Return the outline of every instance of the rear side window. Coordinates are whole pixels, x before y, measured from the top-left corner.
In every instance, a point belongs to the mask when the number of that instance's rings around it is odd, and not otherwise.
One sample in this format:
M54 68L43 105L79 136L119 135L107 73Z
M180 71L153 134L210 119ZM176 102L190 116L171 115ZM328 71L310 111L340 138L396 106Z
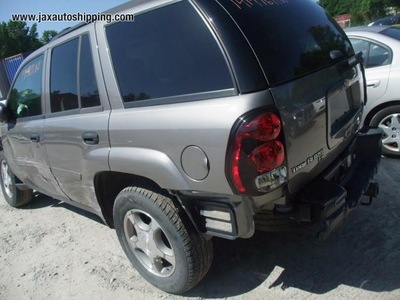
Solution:
M60 46L54 48L52 52L51 73L50 87L51 93L51 111L56 112L79 108L78 100L77 81L77 61L78 53L79 37Z
M223 54L211 32L190 3L184 1L138 15L133 22L123 22L110 25L106 29L107 38L111 54L112 61L122 97L125 103L150 99L224 90L233 88L233 83L231 75Z
M100 105L100 100L94 71L93 62L89 40L89 36L87 34L74 39L52 49L51 71L50 69L51 112L58 112L81 108L91 107Z
M41 105L42 85L43 63L43 55L41 55L26 64L19 73L14 84L10 90L7 106L12 113L13 118L30 117L40 115L42 112Z
M353 45L355 52L359 52L362 51L363 55L364 64L366 68L370 68L382 66L387 65L391 63L391 54L390 50L386 47L367 41L360 39L354 38L350 38Z
M320 6L311 1L284 0L270 1L250 1L228 0L217 0L226 9L236 22L253 48L271 85L279 84L321 69L333 64L341 59L349 57L353 52L350 42L339 26Z
M100 105L100 101L93 63L90 43L88 35L83 35L81 41L80 64L79 82L80 92L80 100L82 108L91 107Z

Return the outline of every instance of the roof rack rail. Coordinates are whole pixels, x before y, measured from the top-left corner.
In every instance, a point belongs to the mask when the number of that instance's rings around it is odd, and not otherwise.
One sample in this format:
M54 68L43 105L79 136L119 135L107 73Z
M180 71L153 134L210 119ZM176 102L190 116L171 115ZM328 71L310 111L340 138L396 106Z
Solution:
M63 29L56 35L51 39L51 41L55 40L71 32L88 24L89 23L83 22L80 23L76 25L71 27L67 27Z
M113 14L125 9L129 8L135 5L147 2L149 0L139 0L133 1L135 0L131 0L129 1L121 4L117 6L102 12L104 14ZM74 26L65 28L62 30L55 36L51 39L51 41L55 40L75 30L84 26L85 25L89 24L89 22L82 22Z

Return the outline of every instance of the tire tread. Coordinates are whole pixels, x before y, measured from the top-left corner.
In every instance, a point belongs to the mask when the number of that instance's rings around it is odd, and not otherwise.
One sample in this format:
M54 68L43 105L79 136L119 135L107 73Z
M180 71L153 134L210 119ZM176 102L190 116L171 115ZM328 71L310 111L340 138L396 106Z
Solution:
M22 190L19 189L15 186L17 178L14 174L12 174L13 178L12 179L14 187L13 188L13 194L11 198L6 194L4 185L3 184L2 176L0 176L1 189L2 189L3 194L4 198L8 204L12 207L18 208L28 204L29 203L33 200L33 191L32 189ZM5 162L5 158L1 152L0 157L0 163L2 163L3 159Z
M176 229L182 243L189 267L189 272L186 284L183 288L175 293L183 293L189 290L197 284L207 273L211 265L213 257L213 249L211 240L206 240L194 230L188 230L181 217L182 213L169 197L163 195L144 188L131 186L124 189L119 194L130 194L134 193L145 197L153 202L160 209L162 213L166 215Z

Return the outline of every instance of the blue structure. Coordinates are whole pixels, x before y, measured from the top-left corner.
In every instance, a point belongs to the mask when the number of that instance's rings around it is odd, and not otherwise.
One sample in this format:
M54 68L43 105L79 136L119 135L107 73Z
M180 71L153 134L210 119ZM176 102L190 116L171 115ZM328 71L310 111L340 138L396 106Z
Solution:
M18 55L13 56L5 59L3 60L7 75L10 83L12 82L16 73L18 69L18 68L26 56L27 55L22 54L18 54Z
M19 54L0 60L0 100L4 99L7 97L8 91L13 80L20 65L24 59L29 53L25 53L23 54Z

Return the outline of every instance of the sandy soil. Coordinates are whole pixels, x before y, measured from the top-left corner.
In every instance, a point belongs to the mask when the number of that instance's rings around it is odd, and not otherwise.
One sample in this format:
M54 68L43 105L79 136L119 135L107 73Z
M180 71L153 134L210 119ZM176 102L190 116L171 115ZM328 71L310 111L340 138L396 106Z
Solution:
M353 213L344 228L324 242L318 242L312 235L295 233L259 233L249 240L228 241L214 238L215 256L213 266L204 280L194 289L184 296L169 295L158 290L143 280L126 259L119 245L115 232L102 224L98 218L68 205L40 195L32 204L22 209L14 209L8 206L1 196L0 203L0 299L205 299L231 298L236 299L400 299L400 160L383 158L378 179L381 185L381 195L370 207L362 207Z

